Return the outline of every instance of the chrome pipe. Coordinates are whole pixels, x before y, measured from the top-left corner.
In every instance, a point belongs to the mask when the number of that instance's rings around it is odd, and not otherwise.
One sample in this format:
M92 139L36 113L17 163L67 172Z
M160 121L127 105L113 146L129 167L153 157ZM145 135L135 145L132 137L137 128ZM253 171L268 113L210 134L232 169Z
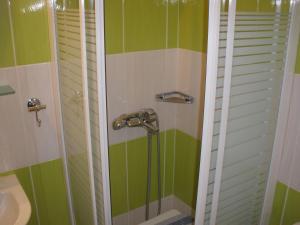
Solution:
M148 153L148 157L147 174L147 183L146 200L145 216L145 220L148 220L149 218L149 206L151 194L151 181L152 159L152 134L151 132L147 132L147 140L148 150L147 148Z

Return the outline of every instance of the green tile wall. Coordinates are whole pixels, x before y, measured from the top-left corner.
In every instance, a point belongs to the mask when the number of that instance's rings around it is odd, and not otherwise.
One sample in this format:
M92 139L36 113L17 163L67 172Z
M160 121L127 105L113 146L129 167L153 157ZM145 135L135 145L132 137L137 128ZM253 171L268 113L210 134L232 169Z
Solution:
M169 1L168 5L165 1L143 0L145 1L135 0L126 1L118 0L105 0L105 25L106 47L106 53L110 54L126 52L154 50L169 48L181 48L195 51L206 52L208 29L208 11L209 5L207 0L177 1ZM275 8L274 0L261 0L259 1L237 0L237 11L260 12L274 12ZM289 6L289 0L283 0L281 8L283 12L288 12ZM225 11L228 7L228 1L222 7Z
M147 177L147 137L143 137L136 139L130 141L110 146L109 149L110 171L111 192L112 210L113 216L123 213L141 206L145 204ZM174 143L174 138L175 130L168 130L168 131L160 133L161 141L161 168L164 168L164 161L166 164L165 176L163 170L161 170L162 190L163 197L172 194L173 175ZM156 177L157 171L157 157L156 138L153 138L152 142L153 146L152 157L152 173L151 196L151 201L156 200L157 198L157 181ZM127 152L127 157L128 161L126 163L126 150ZM164 155L164 146L166 151ZM127 169L128 167L128 174L126 174ZM128 184L128 190L127 187L127 182Z
M72 196L72 201L76 225L88 225L93 224L93 217L92 194L90 190L89 171L88 156L86 151L82 151L75 154L69 150L67 162L68 164L68 169L70 184L70 188ZM77 137L80 138L82 137Z
M180 1L179 18L179 48L194 50L195 51L206 52L207 43L208 29L208 0L195 0L193 1Z
M50 61L51 57L49 38L48 13L47 8L47 4L46 0L24 0L20 1L16 0L11 0L11 9L15 42L17 65L21 65L37 63L43 62Z
M129 1L125 1L125 8L124 27L125 33L124 37L125 41L125 52L159 49L164 49L166 46L166 5L157 3L155 1L149 0L139 1L141 0L133 0Z
M298 74L300 74L300 39L299 37L298 46L298 51L296 61L295 73Z
M175 169L174 194L182 200L187 204L193 208L195 208L197 194L198 176L200 161L200 141L191 136L180 131L176 129L176 134L175 147L176 151L175 164Z
M106 52L107 54L111 54L125 52L143 51L169 48L173 48L177 47L178 3L170 4L169 5L162 1L144 0L143 1L137 0L124 1L120 0L105 0L105 20Z
M49 37L48 15L47 2L46 0L24 0L20 1L16 0L11 0L10 10L11 14L11 22L9 16L8 0L2 0L0 4L0 31L1 35L0 40L0 47L1 51L0 56L0 67L14 66L14 61L13 42L15 47L16 65L21 65L38 63L50 61L51 55ZM12 26L12 30L10 30L10 23ZM11 38L13 34L14 39Z
M198 51L206 51L208 14L208 0L202 0L188 1L184 3L180 1L169 1L169 5L163 1L143 0L145 1L135 0L128 1L116 0L105 0L105 25L106 47L106 53L110 54L126 52L154 50L178 47Z
M109 146L110 172L112 211L114 217L115 216L144 205L145 204L147 177L147 137L142 137L131 141ZM194 208L196 197L196 190L198 174L198 166L199 162L200 142L188 135L180 131L173 129L160 133L161 141L161 162L162 192L164 197L173 194ZM152 166L152 171L151 200L157 200L157 181L156 177L157 169L157 165L156 139L153 139ZM126 163L126 150L128 160ZM165 172L162 171L165 166ZM128 175L126 172L128 167ZM165 148L165 155L163 151Z
M0 68L2 67L6 67L13 66L14 64L13 48L12 43L10 28L9 16L8 7L8 2L6 1L1 0L0 3L0 50L1 48L0 55Z
M273 205L272 214L270 220L270 225L280 225L281 220L282 218L282 224L285 225L292 225L295 223L300 221L300 215L299 211L300 207L300 191L295 190L282 183L278 182L276 188Z
M1 176L12 174L16 174L31 203L32 212L30 220L28 225L70 225L68 204L67 203L67 197L66 188L63 170L62 161L59 159L24 168L13 171L0 175ZM30 171L31 169L32 181L33 181L36 199L36 207L35 205L33 189L31 181ZM37 205L38 211L35 210Z
M105 34L106 54L122 53L123 49L123 28L122 1L118 0L105 0Z

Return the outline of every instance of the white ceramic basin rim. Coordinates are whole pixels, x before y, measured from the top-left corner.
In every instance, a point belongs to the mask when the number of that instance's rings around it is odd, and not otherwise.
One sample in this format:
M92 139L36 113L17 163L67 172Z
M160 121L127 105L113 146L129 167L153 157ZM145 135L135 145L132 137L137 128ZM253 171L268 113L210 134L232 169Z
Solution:
M30 203L23 189L15 175L9 175L11 176L0 177L0 225L26 225L30 218L31 212L31 208Z

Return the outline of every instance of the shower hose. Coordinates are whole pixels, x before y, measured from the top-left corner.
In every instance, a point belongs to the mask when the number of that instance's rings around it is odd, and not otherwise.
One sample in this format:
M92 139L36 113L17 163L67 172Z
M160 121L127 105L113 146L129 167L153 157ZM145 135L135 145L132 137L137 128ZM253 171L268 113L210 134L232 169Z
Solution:
M145 219L148 220L149 218L149 205L151 193L151 180L152 160L152 138L155 134L156 135L157 143L157 183L158 203L158 207L157 214L158 216L161 212L161 179L160 150L160 139L159 128L159 124L158 119L156 122L158 130L155 132L147 130L147 139L148 155L148 159L147 178L147 185L146 202L146 206Z

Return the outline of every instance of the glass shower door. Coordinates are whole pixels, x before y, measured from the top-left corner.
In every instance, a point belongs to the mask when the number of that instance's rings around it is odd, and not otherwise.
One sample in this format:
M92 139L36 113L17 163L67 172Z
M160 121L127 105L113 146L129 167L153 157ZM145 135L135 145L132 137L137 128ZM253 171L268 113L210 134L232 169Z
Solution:
M56 22L59 75L64 140L66 156L66 160L72 204L72 212L74 223L78 225L90 225L105 224L103 200L103 193L102 170L100 146L100 124L98 84L97 51L97 44L96 29L95 1L75 1L56 1Z
M220 225L225 224L259 224L261 218L273 151L278 113L285 65L286 50L290 24L290 15L288 5L272 5L270 0L269 9L259 4L251 8L250 4L244 9L242 1L234 0L220 10L218 51L218 63L216 79L214 80L215 94L212 99L215 104L211 109L214 111L212 121L211 145L209 150L204 145L202 151L206 151L210 157L210 162L208 166L207 189L205 212L200 224Z

